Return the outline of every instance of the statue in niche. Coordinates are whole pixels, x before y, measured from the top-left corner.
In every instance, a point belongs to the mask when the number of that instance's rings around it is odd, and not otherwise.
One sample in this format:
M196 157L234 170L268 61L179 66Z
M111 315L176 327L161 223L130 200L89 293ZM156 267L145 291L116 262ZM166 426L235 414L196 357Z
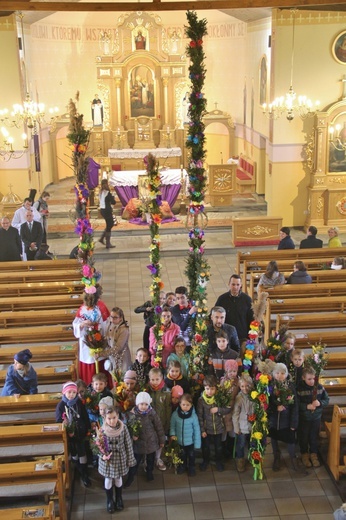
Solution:
M168 30L168 34L170 45L170 53L173 54L178 54L180 51L181 35L181 31L179 28L176 30Z
M142 30L138 30L137 34L135 36L135 40L134 38L135 44L136 51L137 50L145 50L146 48L146 38L144 34L143 35Z
M102 51L104 55L109 55L112 53L111 50L111 32L107 30L101 30L99 34L99 44Z
M146 66L141 65L134 67L130 75L130 94L131 116L135 118L142 116L153 117L155 116L154 97L154 79L152 71Z
M98 96L98 94L94 94L96 95L91 103L93 126L102 126L103 124L103 105L101 100Z

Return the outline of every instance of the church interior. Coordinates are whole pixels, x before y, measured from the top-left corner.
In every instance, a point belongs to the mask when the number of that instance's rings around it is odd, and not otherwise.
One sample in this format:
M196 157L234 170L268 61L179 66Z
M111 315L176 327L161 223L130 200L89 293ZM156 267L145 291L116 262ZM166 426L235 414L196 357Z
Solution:
M95 258L102 275L103 299L109 308L120 302L130 325L132 355L142 340L143 319L132 310L148 298L147 228L136 224L131 201L145 194L143 158L152 151L162 167L162 186L173 217L163 232L163 270L167 291L185 283L187 174L189 151L185 144L189 126L188 102L190 87L187 56L186 11L166 8L160 3L145 11L145 2L128 3L123 11L105 8L89 10L73 8L77 1L59 2L59 10L38 7L38 1L33 9L26 10L23 2L12 0L0 5L0 54L3 70L0 86L0 216L12 214L32 190L51 192L50 250L65 259L76 242L72 221L74 175L69 140L68 100L78 97L77 106L90 133L89 151L99 179L108 178L117 195L116 214L119 222L114 231L116 248L108 252L96 243ZM280 226L290 226L296 246L310 225L316 226L326 243L328 228L338 226L342 241L346 242L346 11L344 4L304 2L304 8L288 1L282 9L275 0L268 7L248 8L236 1L237 8L229 8L224 1L218 10L210 8L212 3L186 2L185 9L197 9L198 17L207 19L207 35L204 40L206 73L204 94L208 109L204 116L208 183L205 202L211 231L206 238L213 275L208 288L209 307L227 287L230 272L237 272L238 252L260 245L267 251L277 247ZM194 477L156 470L154 483L145 482L141 471L132 488L124 491L125 510L111 515L106 511L103 481L94 469L90 489L61 469L59 456L50 470L61 477L45 505L28 497L12 514L5 499L9 476L0 469L0 509L5 509L9 520L37 517L66 520L86 520L118 517L134 520L171 520L179 516L185 520L329 520L345 499L345 467L340 439L344 418L337 414L338 430L321 437L322 467L293 472L286 453L282 455L283 466L279 474L272 471L273 455L269 445L264 465L265 479L254 481L251 470L238 474L232 459L226 461L224 473L211 469ZM330 421L333 407L345 405L345 361L340 352L344 324L337 320L328 330L338 331L328 384L341 374L342 390L331 389ZM81 303L77 281L66 280L70 299L60 319L61 341L72 342L72 314ZM4 436L0 444L0 457L9 464L14 452L4 453L12 446L10 401L5 400L0 415ZM8 329L0 340L12 353L16 343L23 345L27 337L14 338ZM40 403L37 428L52 415L52 403ZM333 309L344 315L342 277ZM23 117L23 110L13 106L37 103L33 119ZM48 443L55 443L62 430L46 432ZM98 234L102 226L94 204L93 223ZM33 433L23 430L23 442L35 444ZM331 471L329 444L337 439ZM1 371L10 363L0 347ZM42 390L58 392L61 386L50 382ZM71 353L67 352L57 365L64 367ZM310 337L299 331L301 344ZM20 311L33 311L29 301ZM19 413L33 412L23 404ZM27 476L19 484L31 483L31 477ZM33 349L40 345L31 339Z

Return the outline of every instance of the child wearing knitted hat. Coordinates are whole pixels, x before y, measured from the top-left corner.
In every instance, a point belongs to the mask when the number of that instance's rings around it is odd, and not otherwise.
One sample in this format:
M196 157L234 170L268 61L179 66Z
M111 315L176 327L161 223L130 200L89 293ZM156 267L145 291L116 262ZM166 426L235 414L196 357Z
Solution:
M37 374L30 362L32 354L28 348L15 354L13 364L8 368L4 386L2 390L1 396L12 396L18 397L21 395L38 394L37 381Z
M101 427L104 423L105 418L107 409L112 407L114 406L114 402L112 397L108 396L103 398L99 401L99 414L100 412L99 423Z
M69 380L63 385L62 390L63 397L56 407L55 415L57 423L63 423L68 433L68 446L72 459L76 464L81 475L82 481L85 487L90 487L91 483L88 475L88 471L86 447L86 443L85 439L90 428L90 421L85 407L78 395L77 390L77 384Z
M130 413L128 424L130 429L134 443L134 452L137 464L134 468L130 468L128 478L124 487L129 487L132 483L137 472L140 463L144 454L146 461L146 473L147 481L154 480L153 472L155 459L156 450L163 447L165 442L165 435L163 427L159 417L151 406L152 399L147 392L140 392L136 397L136 405Z
M176 410L179 404L180 399L184 393L184 392L183 388L179 385L175 385L171 390L171 397L172 411Z

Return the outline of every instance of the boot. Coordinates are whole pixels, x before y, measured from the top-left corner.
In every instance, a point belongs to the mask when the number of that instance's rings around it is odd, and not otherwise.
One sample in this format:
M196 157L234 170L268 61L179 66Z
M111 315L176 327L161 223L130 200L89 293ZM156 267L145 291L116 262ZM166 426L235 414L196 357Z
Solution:
M243 458L236 458L236 467L239 473L240 472L245 472L245 459Z
M106 233L105 230L102 234L101 238L99 240L100 243L104 245L106 245L104 241L105 235L106 237Z
M298 461L297 461L296 457L292 457L290 458L291 464L291 466L294 471L298 471L299 469L298 465Z
M131 467L129 470L127 479L123 487L126 488L130 487L134 480L137 470L137 466L133 466L135 467Z
M312 453L311 452L310 457L312 464L312 466L316 468L319 467L320 467L320 463L318 457L316 453Z
M83 483L85 487L89 487L91 486L91 482L89 478L88 471L88 465L86 464L80 464L80 472L82 480Z
M281 462L280 451L278 451L274 453L274 459L272 467L273 471L279 471L281 467Z
M111 514L115 512L115 505L113 499L113 486L112 488L108 490L106 488L107 504L107 512Z
M303 455L302 453L302 461L305 467L311 467L312 465L310 461L310 458L308 453L304 453Z
M115 246L111 244L110 240L111 238L111 232L107 232L105 233L106 241L106 247L107 249L114 248L115 248Z
M124 509L124 506L122 498L122 486L120 487L115 487L115 511L120 511Z

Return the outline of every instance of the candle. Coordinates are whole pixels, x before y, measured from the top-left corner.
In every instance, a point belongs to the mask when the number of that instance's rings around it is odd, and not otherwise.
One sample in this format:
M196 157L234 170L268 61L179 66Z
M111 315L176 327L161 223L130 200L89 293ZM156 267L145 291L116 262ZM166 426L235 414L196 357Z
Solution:
M118 127L117 131L117 135L120 136L120 128Z

